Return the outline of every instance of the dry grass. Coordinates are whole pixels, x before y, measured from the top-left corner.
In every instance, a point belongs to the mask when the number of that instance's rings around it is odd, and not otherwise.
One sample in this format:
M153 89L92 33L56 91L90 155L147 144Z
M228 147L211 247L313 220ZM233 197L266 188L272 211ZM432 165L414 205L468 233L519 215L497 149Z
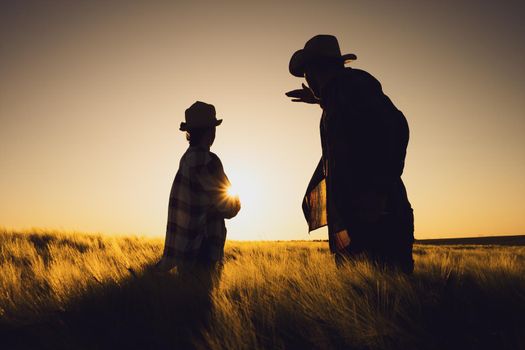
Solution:
M161 277L144 272L145 267L157 260L162 250L162 240L132 237L118 237L52 232L36 232L30 233L0 232L0 332L5 348L139 348L286 349L335 348L362 349L506 349L525 348L525 247L471 246L415 246L416 269L413 277L381 270L362 261L337 270L324 242L227 242L224 270L219 284L211 295L212 309L185 289L186 284L174 273Z

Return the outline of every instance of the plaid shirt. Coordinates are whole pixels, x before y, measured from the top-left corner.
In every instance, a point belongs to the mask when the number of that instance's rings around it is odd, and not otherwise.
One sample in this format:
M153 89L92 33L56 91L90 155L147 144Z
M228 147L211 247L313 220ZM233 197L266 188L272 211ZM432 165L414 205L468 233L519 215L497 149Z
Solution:
M171 189L169 203L167 228L163 258L164 264L173 265L178 261L189 261L202 258L213 261L222 260L226 233L224 218L233 218L239 210L238 200L227 195L227 189L231 185L224 171L221 161L215 154L204 148L190 146L181 159L179 167Z

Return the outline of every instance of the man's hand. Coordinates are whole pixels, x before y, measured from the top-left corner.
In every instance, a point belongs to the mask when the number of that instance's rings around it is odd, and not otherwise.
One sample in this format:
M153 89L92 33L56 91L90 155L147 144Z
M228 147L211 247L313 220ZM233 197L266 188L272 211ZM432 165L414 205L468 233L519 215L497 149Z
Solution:
M342 251L348 247L351 242L351 239L349 235L347 230L338 231L335 235L336 248L338 251Z
M287 92L286 95L287 96L292 98L292 102L302 102L310 104L319 104L319 99L313 94L312 90L303 83L302 85L302 89L298 89Z

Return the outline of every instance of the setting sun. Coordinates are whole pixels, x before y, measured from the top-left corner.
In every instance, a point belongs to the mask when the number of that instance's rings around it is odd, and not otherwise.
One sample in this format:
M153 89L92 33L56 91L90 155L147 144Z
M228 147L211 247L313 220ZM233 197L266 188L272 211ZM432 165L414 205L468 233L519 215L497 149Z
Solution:
M255 182L253 176L251 178L249 174L241 169L234 168L228 171L228 176L232 185L227 189L228 195L232 197L239 197L243 208L250 208L256 206L259 200L259 189L260 185Z
M232 186L229 186L227 190L227 192L228 196L233 197L238 196L237 190Z
M257 230L253 230L253 226L264 225L264 220L265 216L260 214L272 206L270 194L261 189L268 187L266 184L267 180L263 177L259 177L249 171L249 166L241 167L244 163L236 164L233 163L225 165L225 171L232 185L227 190L228 197L239 197L241 205L240 213L233 220L229 220L227 224L229 239L240 240L253 240L264 239Z

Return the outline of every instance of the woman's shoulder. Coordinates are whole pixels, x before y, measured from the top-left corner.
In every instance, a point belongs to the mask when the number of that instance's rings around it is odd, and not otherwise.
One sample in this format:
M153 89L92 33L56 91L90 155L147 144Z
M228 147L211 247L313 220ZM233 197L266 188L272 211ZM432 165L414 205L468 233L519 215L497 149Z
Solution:
M220 159L216 154L205 149L195 148L190 147L185 153L181 159L180 166L182 168L188 168L196 170L205 168L209 171L222 169L222 163Z
M213 152L209 152L209 154L210 160L216 162L221 163L221 161L219 157L214 153Z

